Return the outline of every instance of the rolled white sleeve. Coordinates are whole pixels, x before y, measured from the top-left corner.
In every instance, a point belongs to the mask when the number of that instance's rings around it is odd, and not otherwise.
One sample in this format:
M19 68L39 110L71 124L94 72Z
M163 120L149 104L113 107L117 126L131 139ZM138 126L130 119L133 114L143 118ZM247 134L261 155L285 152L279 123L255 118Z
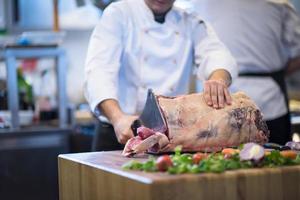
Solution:
M109 99L118 99L118 75L120 67L120 62L122 54L123 48L122 39L124 18L122 21L122 14L120 10L115 5L111 5L104 11L100 21L94 30L91 37L88 49L86 61L85 66L85 80L84 87L85 96L89 104L92 111L97 113L97 105L104 100Z
M224 69L230 73L232 79L236 78L238 74L238 70L237 65L235 60L229 51L225 46L219 39L212 27L207 23L200 23L194 35L195 47L195 63L198 67L197 74L198 79L207 80L212 73L214 71L218 69Z
M289 58L292 59L300 56L300 19L298 14L297 14L295 9L293 9L293 7L286 5L285 8L285 13L283 29L283 38L284 42L289 54Z

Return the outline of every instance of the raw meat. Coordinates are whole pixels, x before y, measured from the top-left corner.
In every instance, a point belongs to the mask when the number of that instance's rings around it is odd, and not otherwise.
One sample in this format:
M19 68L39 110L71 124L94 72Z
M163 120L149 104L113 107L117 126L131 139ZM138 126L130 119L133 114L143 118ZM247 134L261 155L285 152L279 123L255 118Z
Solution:
M123 155L128 156L138 153L149 151L157 153L174 151L176 146L181 145L182 151L189 152L196 152L200 151L209 152L215 152L227 147L235 147L243 143L252 142L263 144L268 141L269 131L260 111L253 101L242 92L238 92L232 95L232 104L222 109L214 109L206 104L202 93L186 95L175 97L156 96L160 108L166 121L168 129L165 133L155 132L144 127L138 128L138 136L130 139L124 148Z

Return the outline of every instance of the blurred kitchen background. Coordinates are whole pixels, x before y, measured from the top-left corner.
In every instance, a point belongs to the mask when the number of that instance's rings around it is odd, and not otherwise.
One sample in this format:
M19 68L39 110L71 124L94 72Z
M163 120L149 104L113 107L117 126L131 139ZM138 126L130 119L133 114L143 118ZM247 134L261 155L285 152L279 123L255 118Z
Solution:
M93 29L101 16L103 8L111 2L110 0L0 0L0 199L28 199L33 200L37 199L50 200L58 199L57 154L90 151L96 120L90 112L83 95L84 64L89 38ZM300 76L299 72L289 77L287 81L289 88L291 109L293 113L293 131L298 133L300 120L296 117L300 112ZM176 3L184 7L190 5L188 0L177 0ZM295 7L300 12L300 0L293 0ZM197 82L196 87L202 87Z
M111 1L71 0L0 0L0 200L24 199L37 200L58 200L58 181L57 156L62 153L81 152L90 151L94 128L95 120L90 112L83 95L83 75L86 52L90 35L101 15L103 8ZM16 94L20 94L18 102L14 99ZM16 102L19 109L14 108ZM15 78L10 74L16 73ZM13 69L10 73L8 69Z

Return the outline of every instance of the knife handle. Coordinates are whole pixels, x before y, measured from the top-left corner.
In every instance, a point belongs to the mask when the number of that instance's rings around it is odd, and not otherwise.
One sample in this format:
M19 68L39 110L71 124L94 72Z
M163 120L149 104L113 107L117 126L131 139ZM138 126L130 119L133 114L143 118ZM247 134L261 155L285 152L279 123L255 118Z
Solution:
M281 145L274 143L266 143L262 146L264 146L264 148L272 149L279 150L281 149Z
M131 130L133 131L134 136L135 136L139 135L137 133L137 129L142 126L142 124L141 120L137 119L135 120L134 120L131 126Z
M266 148L273 149L282 151L285 150L290 150L291 148L287 146L280 145L275 143L267 143L263 145L265 149Z

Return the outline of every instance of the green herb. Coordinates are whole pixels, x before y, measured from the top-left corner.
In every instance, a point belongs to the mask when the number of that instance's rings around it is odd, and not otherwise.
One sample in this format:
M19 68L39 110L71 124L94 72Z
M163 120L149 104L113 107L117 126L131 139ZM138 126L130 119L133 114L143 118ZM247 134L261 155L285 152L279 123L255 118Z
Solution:
M299 153L294 161L295 164L300 164L300 155Z
M139 170L143 169L143 164L137 161L133 160L129 161L129 162L124 164L122 167L123 169L128 170Z
M142 164L142 169L145 171L149 172L153 172L157 171L156 167L155 160L154 158L150 158L149 160Z
M181 147L175 147L175 154L170 156L172 161L172 165L167 170L168 174L199 173L204 173L208 172L217 173L221 173L227 170L231 170L247 168L260 167L273 167L287 165L293 165L300 164L300 155L297 155L296 159L292 159L284 157L280 154L280 151L275 150L270 152L270 154L264 156L263 160L257 161L241 161L238 153L237 153L225 158L223 154L219 153L210 154L207 158L201 160L199 164L193 164L193 154L181 154ZM154 172L158 171L156 159L154 157L150 157L147 161L143 162L139 162L133 160L123 165L123 169L130 170L137 170L150 172Z
M238 147L239 150L242 150L244 148L244 144L240 144Z
M208 158L210 159L206 159L201 162L200 161L199 169L200 167L200 172L211 172L220 173L224 171L225 171L226 167L225 165L225 161L223 160L221 160L217 158Z
M180 156L181 155L182 147L183 146L179 146L175 147L174 153L175 151L175 156Z
M151 157L147 161L143 162L137 162L139 161L132 160L127 163L125 163L122 167L122 169L127 170L138 170L150 172L154 172L157 171L156 165L155 163L155 159Z
M268 155L266 155L263 161L263 166L271 167L287 165L291 165L296 164L296 161L289 158L286 158L282 156L278 150L274 150Z

